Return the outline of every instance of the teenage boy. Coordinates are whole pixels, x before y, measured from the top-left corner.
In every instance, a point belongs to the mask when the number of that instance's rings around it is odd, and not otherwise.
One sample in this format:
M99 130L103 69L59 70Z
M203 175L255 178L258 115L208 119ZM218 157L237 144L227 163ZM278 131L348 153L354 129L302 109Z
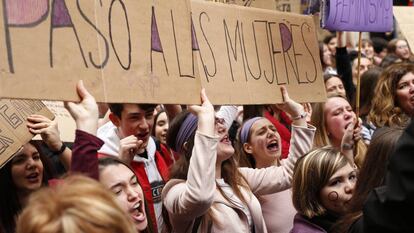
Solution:
M161 144L157 144L151 136L151 131L154 121L153 113L156 105L148 104L108 104L111 111L109 116L110 121L98 129L98 137L102 139L105 143L99 151L100 156L117 156L132 167L136 174L143 189L144 193L151 214L151 218L155 231L161 232L163 225L161 193L163 187L168 180L168 168L173 162L171 155L168 149Z

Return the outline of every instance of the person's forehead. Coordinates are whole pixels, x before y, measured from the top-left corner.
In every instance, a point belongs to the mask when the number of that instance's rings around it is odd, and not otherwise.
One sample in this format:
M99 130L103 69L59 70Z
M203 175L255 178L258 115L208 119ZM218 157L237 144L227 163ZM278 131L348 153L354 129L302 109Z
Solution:
M398 40L396 44L398 45L396 46L400 45L403 45L407 44L405 40Z
M107 183L111 183L128 182L134 175L134 174L129 168L122 164L113 164L106 166L101 172L101 174L105 179Z
M36 147L29 143L25 144L13 159L22 157L26 157L30 156L35 153L38 153L37 149L36 148Z
M129 114L138 113L144 113L145 111L137 104L123 104L123 113Z
M362 41L362 46L373 46L371 45L373 44L368 41L364 41L363 43Z
M265 118L262 118L253 123L252 127L250 128L255 130L258 129L259 129L266 126L273 125L269 120Z
M331 178L336 177L346 176L353 171L353 168L347 163L346 165L340 168L333 174Z
M360 65L363 66L367 66L372 65L372 64L371 60L365 57L362 57L361 60ZM356 59L355 58L353 66L356 67L358 64L358 60Z
M327 79L326 83L328 86L333 85L337 85L342 84L342 82L339 77L334 76L332 77L328 80Z
M167 120L167 116L165 112L164 112L160 113L160 114L157 119L157 122L162 121L166 121Z
M403 76L402 77L399 81L399 83L401 82L408 81L414 79L414 74L411 72L409 72Z
M328 110L332 110L338 108L338 107L349 106L349 104L346 100L341 97L330 97L332 98L328 98L327 102L325 104L325 109Z

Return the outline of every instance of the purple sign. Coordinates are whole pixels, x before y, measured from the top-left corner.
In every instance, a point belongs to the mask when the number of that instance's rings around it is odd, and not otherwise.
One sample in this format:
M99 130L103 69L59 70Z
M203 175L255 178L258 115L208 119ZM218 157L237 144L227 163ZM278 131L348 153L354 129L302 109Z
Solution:
M322 0L321 13L321 24L324 29L339 31L350 31L373 32L385 32L392 31L393 25L393 13L392 8L393 4L392 0Z

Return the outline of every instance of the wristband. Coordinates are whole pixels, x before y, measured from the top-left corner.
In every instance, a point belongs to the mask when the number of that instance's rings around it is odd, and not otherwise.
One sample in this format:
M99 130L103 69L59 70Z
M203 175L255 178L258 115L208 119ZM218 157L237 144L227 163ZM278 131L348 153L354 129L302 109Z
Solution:
M62 141L62 145L61 148L57 151L51 151L53 154L58 155L62 154L66 149L67 147Z
M302 113L297 116L290 118L293 120L298 120L303 119L307 117L307 112L304 112Z
M354 148L354 144L345 143L343 144L342 145L342 149L345 150L352 150Z

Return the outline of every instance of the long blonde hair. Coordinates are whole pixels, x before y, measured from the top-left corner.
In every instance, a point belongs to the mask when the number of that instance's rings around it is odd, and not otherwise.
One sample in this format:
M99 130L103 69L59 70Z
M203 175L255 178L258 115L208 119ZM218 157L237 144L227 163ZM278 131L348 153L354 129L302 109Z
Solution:
M110 233L114 232L121 233L136 233L137 231L130 217L118 205L113 194L106 189L103 185L96 181L83 176L74 175L64 180L63 183L53 187L47 187L31 195L27 206L22 213L17 222L17 233L54 233L58 232L63 233Z
M325 103L316 103L312 108L311 124L315 126L316 130L314 138L314 148L324 147L325 146L332 145L331 141L329 137L326 125L325 112ZM355 162L358 167L362 166L365 156L367 149L366 145L361 140L356 143L358 153L355 156ZM328 97L328 99L336 97L346 99L342 96L338 95L333 95Z

